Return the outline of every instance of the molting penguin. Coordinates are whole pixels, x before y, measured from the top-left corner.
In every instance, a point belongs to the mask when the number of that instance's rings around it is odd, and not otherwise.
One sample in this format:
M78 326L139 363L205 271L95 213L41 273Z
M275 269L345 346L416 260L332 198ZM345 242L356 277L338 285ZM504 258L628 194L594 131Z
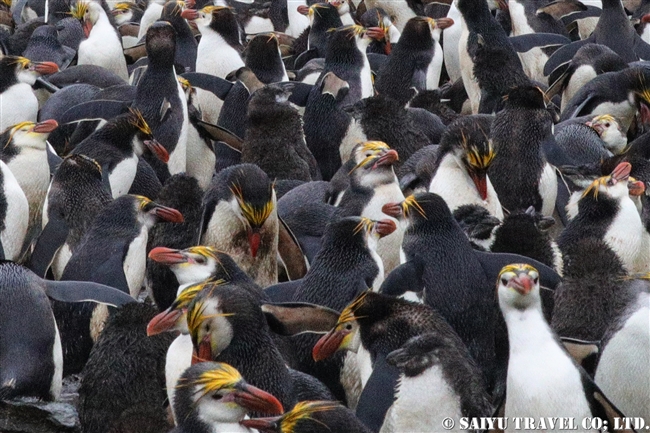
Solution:
M598 416L606 418L613 427L615 417L622 416L621 412L611 403L564 349L546 321L542 312L542 302L540 297L539 274L531 265L515 264L502 268L497 285L499 304L506 322L510 347L504 415L509 418L526 415L538 420L551 416L570 417L575 420ZM535 403L531 402L531 385L535 387Z
M151 413L147 421L155 425L162 425L169 429L165 407L166 394L163 389L165 381L163 360L165 353L173 338L171 334L166 334L148 338L145 330L147 322L156 314L156 308L145 303L131 303L117 310L108 321L91 354L83 373L79 390L79 412L80 424L84 430L99 433L111 432L115 425L128 420L134 410L143 418Z
M4 131L9 127L26 121L37 122L38 102L31 88L39 75L47 75L58 71L58 67L52 62L34 63L23 57L4 56L0 60L0 130Z
M79 43L77 65L87 64L100 66L114 73L126 81L128 80L128 73L120 39L116 31L111 24L107 15L100 3L93 1L78 1L71 10L72 16L81 21L87 39Z
M258 166L250 164L242 164L227 168L218 173L204 196L204 204L205 208L201 244L212 246L229 254L242 269L247 273L262 287L277 283L277 258L279 221L277 215L275 190L269 178Z
M371 432L355 415L351 410L338 403L330 401L306 401L299 403L290 411L279 417L271 418L255 418L242 420L239 424L264 433L323 433L344 431L350 433L367 433Z
M562 251L569 251L572 244L581 239L592 237L603 240L618 256L627 272L632 273L643 273L648 272L650 249L650 237L645 228L635 202L630 197L628 186L631 165L626 162L618 165L610 175L595 180L583 192L574 192L567 206L567 211L570 221L558 239L558 245Z
M436 20L424 17L416 17L409 20L402 33L398 43L394 45L386 63L382 68L376 80L376 88L378 93L383 94L404 103L408 102L412 87L419 92L438 88L443 59L443 53L439 41L442 30L454 24L452 19L444 18Z
M184 4L171 0L165 4L161 15L161 19L168 22L174 27L176 34L176 43L174 61L176 65L181 65L185 72L193 72L195 69L198 44L190 27L185 19L181 16Z
M33 62L52 62L56 64L59 69L65 69L73 60L76 54L75 50L61 44L57 38L57 31L56 27L50 25L47 25L36 28L30 37L28 45L22 55L26 58Z
M90 228L95 217L112 199L107 183L102 176L102 170L98 163L83 155L71 155L63 160L54 174L50 184L43 210L42 229L31 256L29 268L39 276L45 276L50 265L55 279L60 279L72 253Z
M475 204L484 207L496 218L503 219L503 213L499 199L487 172L495 157L495 149L489 137L493 117L486 115L475 115L463 117L453 122L443 134L437 159L428 190L441 196L446 202L452 212L462 205Z
M170 175L186 171L186 154L188 127L189 120L187 102L183 88L178 81L174 68L174 57L176 42L176 33L172 25L166 22L156 22L148 30L146 36L146 45L148 61L148 66L138 85L133 107L141 112L156 139L166 150L169 155L167 163L167 168ZM158 178L165 180L159 173ZM155 167L155 160L150 163Z
M216 432L253 433L251 429L239 424L244 418L248 412L271 414L279 414L283 412L283 405L272 395L247 383L236 369L226 363L208 362L202 362L191 367L184 372L178 383L178 391L176 397L172 403L179 422L173 433L201 433Z
M339 214L345 216L359 216L373 220L379 220L386 217L382 209L384 205L394 202L401 202L404 198L392 166L399 157L396 151L388 147L385 143L372 141L358 144L353 150L351 160L355 161L349 173L349 185L338 204L340 210ZM377 246L377 251L383 263L384 272L387 274L400 263L400 256L399 251L403 235L403 229L399 227L394 233L382 239Z
M0 259L5 260L17 261L20 255L29 224L29 205L26 197L14 175L9 168L4 162L0 161Z
M231 9L223 6L207 6L199 11L185 9L182 13L182 17L195 22L201 34L201 40L197 48L196 72L204 73L224 78L231 72L245 66L241 56L243 49L239 25ZM217 123L222 104L220 100L210 93L199 89L197 93L198 103L200 107L205 121L213 124Z
M269 177L277 179L317 180L321 178L317 162L307 147L302 128L302 121L299 113L288 101L289 93L281 87L270 85L257 90L252 96L248 105L248 126L242 147L242 162L254 164L264 170Z
M257 35L250 40L244 52L246 66L252 70L255 75L262 83L267 84L285 81L289 81L280 50L280 44L276 35L274 33Z
M48 162L46 139L51 132L59 126L55 120L47 120L39 123L25 122L17 124L3 132L0 138L3 147L0 151L0 158L11 170L29 202L29 223L31 228L40 227L40 223L44 200L47 193L50 177L50 170Z
M547 110L543 92L539 88L531 86L521 86L510 91L506 100L504 110L498 113L494 120L490 135L494 145L496 155L488 171L489 176L503 206L507 211L524 210L533 205L536 211L550 217L554 211L557 192L557 179L554 168L546 161L542 146L545 141L553 138L553 123L551 115Z
M61 342L48 297L65 302L76 302L92 300L116 306L135 301L131 297L112 288L97 284L71 281L59 282L42 280L25 268L12 262L2 261L0 265L0 286L3 302L0 306L0 367L0 396L2 400L25 396L30 396L48 400L58 399L62 388L63 359Z
M74 280L104 282L134 297L138 296L145 277L146 247L149 229L158 221L183 222L183 217L179 212L173 209L158 205L143 197L126 195L119 198L108 205L98 214L89 230L72 255L62 275L62 280ZM66 372L80 371L89 354L93 340L100 334L107 312L91 308L87 305L71 308L63 304L55 304L54 309L63 339Z
M386 415L382 431L393 432L411 431L422 429L433 431L439 428L443 421L443 417L453 416L455 423L459 422L460 417L482 416L493 411L480 372L464 346L455 333L451 332L446 335L441 332L423 334L410 339L399 349L388 354L386 361L400 369L400 377L396 391L396 399ZM435 408L435 415L431 416L431 408ZM428 392L434 389L438 392Z
M108 178L112 196L116 198L129 192L136 176L138 164L138 156L143 154L145 147L152 151L158 158L165 162L169 159L169 155L165 148L154 139L151 129L143 117L141 112L137 110L130 111L113 118L77 145L71 153L86 155L99 163Z

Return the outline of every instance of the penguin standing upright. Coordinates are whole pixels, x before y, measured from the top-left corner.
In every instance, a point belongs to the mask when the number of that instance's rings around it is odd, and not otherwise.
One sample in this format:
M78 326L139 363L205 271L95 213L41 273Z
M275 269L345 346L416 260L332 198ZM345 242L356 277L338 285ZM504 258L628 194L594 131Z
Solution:
M0 160L0 186L1 190L0 203L0 259L4 260L17 261L22 250L23 243L26 235L29 223L29 205L26 197L15 177L7 165Z
M229 254L242 269L247 272L262 288L277 283L277 255L279 222L277 216L275 189L268 176L257 166L250 164L240 164L222 170L214 178L204 197L205 208L201 243L214 247Z
M245 50L245 63L262 83L267 84L289 80L280 50L280 44L276 35L272 33L268 35L266 34L257 35L250 40Z
M77 65L87 64L100 66L114 73L127 82L128 74L125 58L123 54L121 42L116 31L111 24L107 15L100 3L93 1L78 1L71 10L73 16L82 22L83 28L87 39L81 42L78 49L78 56Z
M0 151L0 159L9 167L28 200L29 206L29 223L31 228L40 227L40 224L44 201L46 196L50 179L50 170L48 162L47 147L46 141L49 134L59 126L55 120L47 120L39 123L25 122L16 125L4 131L0 137L3 147Z
M491 129L490 137L494 144L496 155L488 171L489 176L503 206L507 211L526 210L530 205L545 216L551 216L554 210L557 193L557 179L554 168L547 162L543 152L543 143L547 140L552 140L553 120L547 109L543 93L539 88L531 86L521 86L510 91L506 100L504 110L497 114Z
M386 95L403 103L407 103L412 87L419 91L436 89L439 85L443 54L439 41L442 30L447 28L455 23L446 17L436 20L424 17L416 17L409 20L404 29L398 43L394 45L386 63L382 68L377 78L375 85L378 93Z
M175 1L171 0L165 4L161 15L161 19L170 23L174 28L176 32L176 44L174 60L175 64L181 65L186 73L195 71L198 44L191 29L186 20L182 18L181 14L183 9L182 5Z
M176 33L171 24L161 21L152 25L146 33L146 43L148 62L147 70L139 81L133 107L141 112L157 141L166 149L169 156L167 163L167 168L170 174L174 174L186 171L186 154L188 127L189 120L187 102L182 86L178 81L174 68L174 60L176 41ZM152 167L158 161L152 161Z
M428 190L441 196L446 202L452 212L463 205L474 204L484 207L496 218L503 219L503 212L500 201L487 173L494 159L496 153L492 142L489 137L493 117L485 115L472 115L463 117L451 123L443 135Z
M51 182L43 209L42 229L31 256L29 268L39 276L45 276L50 265L54 278L59 280L73 252L91 226L95 217L112 199L111 193L106 181L102 177L103 171L97 162L83 155L70 155L63 160L54 174Z
M603 394L561 345L543 316L540 294L539 273L530 265L514 264L502 268L497 284L499 304L506 322L510 347L504 414L511 421L513 417L530 416L537 420L560 416L578 420L583 420L597 415L607 419L609 424L614 425L614 417L623 417L621 413ZM515 431L516 425L509 424L508 431ZM532 392L535 398L531 400Z
M181 16L196 23L201 35L201 39L198 45L196 63L196 72L204 73L224 78L231 72L245 66L241 56L243 49L239 25L234 14L230 8L221 6L207 6L199 11L185 8ZM197 93L197 99L205 121L216 125L223 102L209 92L199 89Z
M321 58L325 58L327 52L329 39L332 34L329 30L338 28L343 26L340 16L335 6L327 2L322 3L316 3L310 6L307 12L310 24L307 40L307 49L297 56L294 63L295 69L301 69L312 59ZM300 81L307 82L304 79Z
M108 284L134 297L138 296L145 277L146 247L149 229L158 221L183 222L183 217L177 210L158 205L144 197L126 195L118 198L104 208L94 221L91 227L70 258L61 278L63 280L77 280L98 282ZM72 307L56 302L53 307L61 333L64 347L65 368L66 372L76 372L80 371L88 357L93 342L101 332L107 312L90 306L86 304Z
M266 172L269 177L277 179L293 179L306 181L315 180L320 180L321 176L317 163L306 144L300 114L288 101L289 93L281 87L270 85L257 90L252 95L248 105L248 126L242 146L242 162L254 164Z
M63 361L61 341L50 303L50 298L65 302L93 301L118 306L134 301L130 296L110 287L93 283L72 281L58 282L41 279L27 269L12 262L0 261L0 291L3 301L0 305L0 382L0 399L6 400L18 397L35 397L45 400L55 400L59 398L62 386Z

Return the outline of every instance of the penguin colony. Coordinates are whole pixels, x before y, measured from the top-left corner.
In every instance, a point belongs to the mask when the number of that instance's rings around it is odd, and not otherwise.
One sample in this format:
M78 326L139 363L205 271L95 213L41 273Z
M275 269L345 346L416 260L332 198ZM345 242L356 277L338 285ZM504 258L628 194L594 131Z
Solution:
M574 0L328 0L126 0L3 0L0 7L0 403L40 406L73 392L79 433L253 433L371 433L439 432L450 428L478 431L633 431L650 425L650 131L650 0L602 0L598 6ZM21 416L17 411L0 422L8 427ZM496 416L496 425L479 421ZM76 380L78 390L65 391Z

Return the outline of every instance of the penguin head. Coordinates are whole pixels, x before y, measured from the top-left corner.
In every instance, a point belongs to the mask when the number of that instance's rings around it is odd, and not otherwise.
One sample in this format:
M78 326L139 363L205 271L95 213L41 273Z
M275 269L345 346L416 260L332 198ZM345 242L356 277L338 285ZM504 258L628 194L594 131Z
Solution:
M180 16L194 23L202 34L208 31L213 31L219 34L232 46L241 46L242 44L239 25L233 10L229 7L225 6L217 6L209 5L200 10L188 9L183 10Z
M93 27L99 20L102 15L106 15L106 13L100 4L94 1L88 1L78 0L71 8L71 15L82 22L82 25L85 36L88 38Z
M261 307L259 293L254 293L247 288L234 282L226 282L220 280L206 282L204 289L199 292L187 308L187 325L193 343L195 356L194 361L215 359L226 349L238 351L255 341L266 341L270 338L268 321Z
M129 125L135 129L137 140L134 140L135 148L135 152L140 155L144 152L144 147L150 150L153 155L166 164L169 159L169 154L165 147L156 140L150 127L140 111L137 109L129 108L129 112L123 115L127 120Z
M65 157L54 174L53 183L65 184L68 180L72 182L77 182L81 177L85 183L89 182L93 179L101 182L102 178L102 167L93 159L81 154L74 154ZM71 185L69 188L73 188Z
M308 7L306 12L310 22L310 26L315 26L317 27L322 24L334 22L338 22L339 27L340 25L340 17L338 13L336 6L327 2L323 2L321 3L316 3Z
M181 285L195 283L214 278L226 278L232 273L239 270L235 262L227 254L209 246L195 246L183 250L179 250L162 247L157 247L151 250L148 257L154 261L170 267Z
M503 268L499 274L497 284L498 297L501 308L504 312L511 309L524 310L533 307L541 309L541 300L539 292L539 273L535 268L527 264L511 264Z
M304 432L315 433L339 431L330 427L336 412L347 410L343 406L336 402L330 401L304 401L296 404L292 410L279 417L265 418L257 418L242 420L240 424L250 429L253 429L263 433L299 433ZM345 427L349 428L345 430L350 432L350 423Z
M269 179L267 174L254 164L239 164L221 172L222 176L218 183L224 183L229 192L227 199L231 210L242 224L249 242L251 256L256 257L262 238L262 232L276 220L276 197L274 185Z
M183 11L187 6L185 2L180 0L168 0L164 5L163 10L161 15L161 19L170 22L174 22L182 18L181 15Z
M37 78L43 75L47 75L55 73L59 71L58 65L53 62L33 62L25 57L17 56L5 56L0 59L0 71L7 74L15 74L16 81L31 85L35 84Z
M22 122L16 125L10 127L1 134L0 139L5 147L10 146L18 148L31 148L41 150L46 150L47 145L46 141L50 133L58 127L58 123L54 120L50 119L39 123L29 122Z
M439 41L442 30L451 27L454 23L453 19L449 18L441 18L435 19L423 16L418 16L410 19L406 24L402 32L400 40L404 39L410 45L415 46L416 42L424 43L425 41L427 47L432 46L431 40Z
M337 11L339 16L342 16L350 12L350 6L347 0L328 0L328 3L335 7Z
M630 179L630 173L632 168L631 164L627 162L624 162L617 165L613 172L610 175L601 177L593 181L584 191L580 199L592 199L597 200L601 194L618 200L629 196L628 184Z
M119 26L126 23L133 22L139 22L144 12L136 3L128 2L120 2L115 4L111 12L115 20L115 23Z
M258 34L251 38L243 53L247 58L247 65L252 61L260 65L271 65L279 59L281 60L282 56L280 49L280 45L278 37L273 33L268 33L264 34Z
M452 214L454 218L470 240L483 246L488 250L493 243L495 230L501 223L499 219L491 215L487 209L479 205L473 204L468 204L457 207Z
M160 205L143 196L132 196L138 217L140 223L150 228L158 222L164 222L181 223L185 221L181 213L175 209Z
M183 334L189 334L189 330L187 326L187 308L194 299L206 286L209 282L201 282L203 283L191 284L179 287L179 292L175 300L171 306L151 319L147 326L147 335L150 336L156 335L164 332L179 331ZM221 284L221 281L212 281L209 283Z
M465 169L472 180L482 200L487 200L487 172L496 154L492 141L489 137L490 130L485 130L480 121L472 116L469 116L460 118L453 122L443 134L441 138L441 154L452 152L458 164Z
M538 87L531 85L525 85L511 89L505 97L504 96L505 102L504 107L507 109L518 109L541 110L547 110L546 98L544 92Z
M382 208L383 213L397 219L406 219L415 222L422 219L427 221L428 217L426 211L420 202L427 200L429 195L440 197L432 193L423 193L421 194L413 194L405 198L405 200L400 203L387 203Z
M371 41L371 39L367 34L367 29L359 25L350 25L346 26L343 26L333 30L333 35L331 36L330 47L334 46L335 48L340 42L342 46L349 46L353 43L358 50L364 53Z
M606 143L606 148L612 152L615 155L622 153L627 145L627 137L620 124L614 117L608 114L595 116L592 120L586 122L585 124L595 130L603 141Z
M190 419L206 424L211 425L218 423L235 423L243 419L249 411L272 415L281 414L284 410L280 402L272 395L247 383L235 368L225 363L209 362L204 362L190 366L180 377L176 389L174 407L177 420L181 426Z
M335 327L322 337L318 341L313 348L312 353L312 357L317 362L328 358L338 351L343 350L349 350L356 353L361 344L360 326L358 320L357 310L363 305L370 292L367 291L362 293L346 307L341 313Z
M359 143L352 149L351 156L355 164L349 174L351 181L367 188L373 188L378 185L393 181L394 175L393 164L400 159L397 151L389 147L386 143L379 141L367 141L369 142Z
M454 344L449 338L437 333L432 332L410 338L401 348L388 354L386 359L388 363L396 367L407 377L414 377L418 376L431 367L440 364L440 356L441 352L454 348Z
M166 21L157 21L149 27L146 33L146 49L149 62L173 68L176 45L176 31L172 25Z

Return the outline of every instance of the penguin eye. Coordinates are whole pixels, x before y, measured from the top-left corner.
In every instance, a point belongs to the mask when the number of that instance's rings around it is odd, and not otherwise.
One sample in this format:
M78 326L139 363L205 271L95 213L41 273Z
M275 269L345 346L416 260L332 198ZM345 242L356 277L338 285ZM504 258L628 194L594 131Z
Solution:
M539 282L539 278L537 277L536 276L533 280L534 284L537 284Z
M200 256L196 258L195 261L197 264L201 264L201 265L206 263L206 259L202 256Z
M611 127L610 126L610 123L606 123L605 126L607 128Z
M212 399L217 401L222 399L222 396L220 394L216 393L212 395Z
M507 279L504 277L502 277L501 280L501 284L505 286L506 285L508 284L508 279Z
M353 326L352 325L351 323L348 323L345 328L346 330L351 331Z

